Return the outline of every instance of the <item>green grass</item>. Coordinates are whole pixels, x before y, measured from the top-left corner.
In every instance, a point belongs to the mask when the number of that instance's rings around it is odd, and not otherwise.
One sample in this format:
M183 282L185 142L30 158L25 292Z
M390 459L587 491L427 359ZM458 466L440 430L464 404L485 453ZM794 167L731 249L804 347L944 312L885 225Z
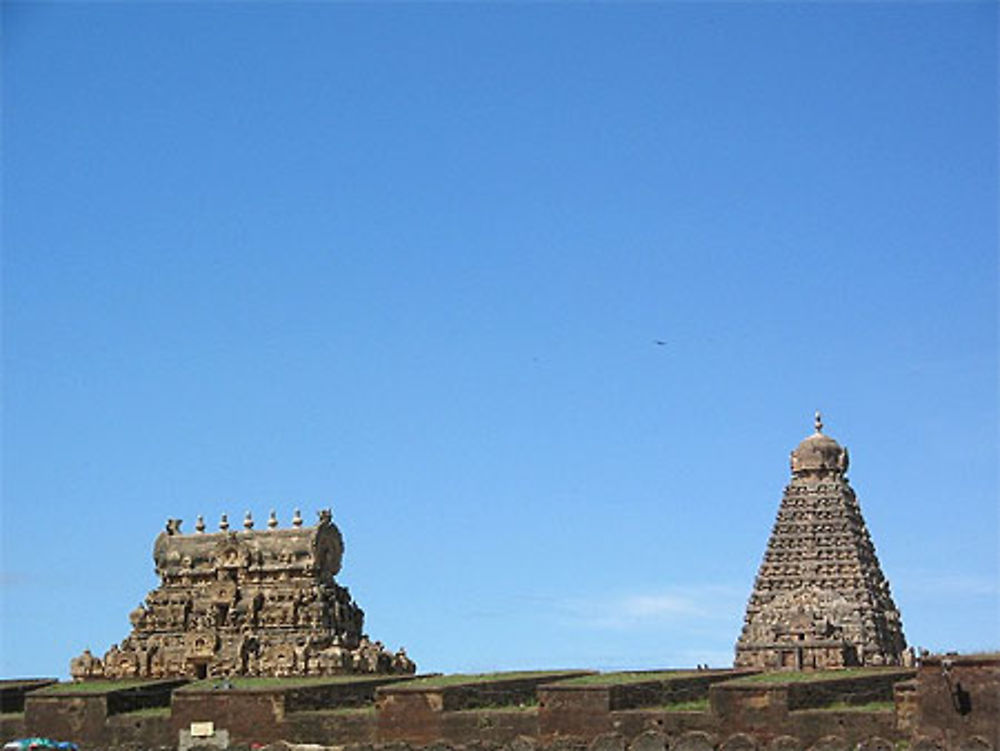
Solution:
M839 701L816 709L823 711L852 712L873 712L894 711L894 702L890 701L874 701L862 704L851 704L841 701Z
M709 710L710 706L709 698L705 698L673 703L659 707L659 711L672 712L705 712Z
M319 717L332 715L337 716L360 716L375 715L375 709L374 704L360 707L353 706L349 707L340 707L312 710L307 710L297 711L289 714L296 716L314 716Z
M529 713L537 711L539 705L536 699L517 704L501 705L490 705L459 710L460 712L473 713L501 713L506 712Z
M560 681L558 685L573 686L611 686L635 684L649 682L660 682L672 679L685 678L706 674L706 671L693 671L676 670L672 671L646 671L605 673L583 676Z
M398 690L420 690L444 688L459 685L491 683L505 681L540 679L549 679L556 680L562 675L568 675L579 671L561 670L563 671L523 671L477 674L458 674L431 676L393 685Z
M384 680L387 676L383 675L369 675L347 674L334 676L272 677L236 677L224 678L220 677L201 680L184 686L180 691L222 691L221 686L225 680L236 690L255 690L288 689L311 686Z
M139 709L124 713L120 716L131 718L150 717L166 717L170 715L171 709L168 705L161 707L155 707Z
M850 668L846 669L810 672L782 671L767 672L743 677L727 682L727 685L784 684L793 683L816 682L883 675L887 673L900 670L899 668Z
M32 693L36 695L106 693L154 683L158 681L147 679L125 679L121 680L102 680L60 683L45 687Z

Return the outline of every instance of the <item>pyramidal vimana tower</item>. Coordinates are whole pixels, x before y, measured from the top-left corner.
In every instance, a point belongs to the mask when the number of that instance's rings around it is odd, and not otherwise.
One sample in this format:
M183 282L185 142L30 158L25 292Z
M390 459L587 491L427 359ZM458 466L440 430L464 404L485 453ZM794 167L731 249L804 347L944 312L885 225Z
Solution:
M735 667L770 669L825 669L861 665L900 665L906 646L899 613L893 601L855 495L847 479L848 451L822 432L822 418L817 411L814 431L791 452L791 481L786 485L776 520L747 607L743 629L736 645Z

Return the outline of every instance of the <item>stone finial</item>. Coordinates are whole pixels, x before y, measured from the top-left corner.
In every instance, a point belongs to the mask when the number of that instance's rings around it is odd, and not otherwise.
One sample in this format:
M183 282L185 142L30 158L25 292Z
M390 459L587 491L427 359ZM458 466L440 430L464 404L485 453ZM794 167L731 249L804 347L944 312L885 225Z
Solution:
M821 412L818 409L815 413L814 420L815 431L818 433L822 433L823 424Z
M229 524L227 514L223 513L220 518L219 529L224 532L228 531L230 525Z
M206 528L203 516L198 514L195 527L197 533L204 533Z
M254 521L253 521L251 512L248 510L246 513L243 524L244 528L248 530L252 530L254 526Z
M303 518L302 518L300 510L296 508L292 519L292 523L294 527L301 527L303 523Z
M270 529L275 529L278 525L278 521L276 516L276 512L272 509L270 512L269 518L267 524Z

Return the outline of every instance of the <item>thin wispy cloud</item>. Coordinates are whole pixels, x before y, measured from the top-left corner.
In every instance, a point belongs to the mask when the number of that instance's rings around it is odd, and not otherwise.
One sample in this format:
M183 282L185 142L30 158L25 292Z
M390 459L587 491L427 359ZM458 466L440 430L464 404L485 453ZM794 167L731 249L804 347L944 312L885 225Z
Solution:
M995 577L967 574L922 574L918 572L912 572L896 579L898 590L908 591L908 597L932 596L936 598L945 597L978 598L983 597L987 598L1000 596L1000 580Z
M624 630L667 625L679 626L717 621L735 607L739 608L742 595L732 588L715 585L700 587L669 588L651 592L631 592L584 597L567 598L558 604L563 616L583 626L597 629Z
M678 616L703 616L707 613L700 605L691 598L674 594L659 594L655 595L637 595L625 597L621 604L621 611L624 616L637 619L673 617Z

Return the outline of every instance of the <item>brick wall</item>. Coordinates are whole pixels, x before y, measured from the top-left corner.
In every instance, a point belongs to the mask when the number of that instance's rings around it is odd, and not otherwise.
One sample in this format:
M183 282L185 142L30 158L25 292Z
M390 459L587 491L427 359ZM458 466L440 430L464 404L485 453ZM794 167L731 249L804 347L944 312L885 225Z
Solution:
M366 709L334 710L314 710L286 714L283 729L284 739L291 743L316 744L327 746L338 746L350 744L372 744L375 740L375 715L373 707Z
M177 747L177 737L171 730L169 712L159 715L148 715L129 713L110 716L105 729L105 743L107 748L113 748L119 751L168 751Z
M895 684L912 678L916 675L916 670L885 670L873 675L814 681L788 684L789 697L788 702L789 710L795 710L821 707L837 702L849 704L864 704L872 702L892 702L894 697L893 690Z
M48 678L44 679L32 679L0 680L0 714L23 713L25 705L25 697L29 692L57 683L56 679Z
M442 739L449 743L457 745L482 744L506 744L521 736L538 737L538 713L533 708L524 710L512 709L488 710L478 709L443 713L441 727Z
M918 673L916 694L917 714L917 734L940 742L950 747L956 747L977 737L989 743L995 750L1000 748L1000 654L980 656L934 656L923 659Z
M252 691L227 690L223 691L183 691L175 692L172 703L171 720L172 737L176 740L180 731L189 729L193 722L212 722L216 729L227 729L232 742L241 744L268 743L282 739L282 724L285 718L285 711L283 690L264 690Z
M387 676L372 678L361 678L347 682L340 682L299 687L285 690L285 708L287 713L329 709L335 707L365 707L373 704L376 690L381 686L408 680L406 676Z
M677 691L664 693L664 687L539 684L542 678L489 687L462 684L433 688L393 686L371 682L268 689L174 690L171 706L158 713L143 707L163 701L146 687L101 693L26 693L25 714L7 713L2 716L4 738L40 735L79 742L84 748L165 751L176 748L179 732L197 721L211 721L217 730L227 730L232 746L241 747L282 741L337 746L381 746L384 751L439 745L483 749L548 747L560 751L591 747L591 751L634 751L876 751L892 751L893 743L910 742L915 751L1000 751L1000 657L927 658L914 679L904 680L913 671L885 670L875 674L796 683L713 683L682 683ZM677 712L660 707L614 708L635 703L690 700L696 690L711 697L709 710ZM874 710L829 709L830 702L859 703L892 698L894 709ZM485 702L507 702L507 707L475 706ZM374 693L376 703L363 706Z
M25 704L25 725L29 735L46 737L62 740L70 740L86 746L102 746L105 742L105 726L108 718L107 701L106 695L41 695L37 694L28 694Z
M442 686L388 686L378 689L376 696L376 738L381 741L403 741L415 743L427 743L446 736L450 727L458 727L469 720L461 718L446 720L445 715L475 709L511 707L535 703L539 685L553 681L588 675L587 670L557 674L543 674L506 680L495 679ZM487 725L491 719L486 718L481 721ZM511 719L513 723L524 721Z
M552 685L538 688L538 732L543 741L550 741L560 736L591 738L611 730L610 708L611 704L611 689L607 686L563 686Z

